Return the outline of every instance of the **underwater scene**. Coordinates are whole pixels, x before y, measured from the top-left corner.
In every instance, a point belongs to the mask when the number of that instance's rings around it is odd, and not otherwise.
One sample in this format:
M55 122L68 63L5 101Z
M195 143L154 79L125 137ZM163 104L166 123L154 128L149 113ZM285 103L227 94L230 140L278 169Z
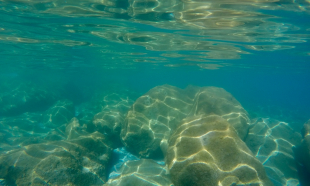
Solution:
M0 0L0 186L310 186L310 0Z

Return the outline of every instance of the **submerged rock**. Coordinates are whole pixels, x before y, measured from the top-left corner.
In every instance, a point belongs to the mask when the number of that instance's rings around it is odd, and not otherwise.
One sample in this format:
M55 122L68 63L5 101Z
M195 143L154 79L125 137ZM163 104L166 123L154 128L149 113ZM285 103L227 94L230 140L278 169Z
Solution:
M56 95L47 90L37 86L37 85L30 83L21 83L20 85L6 92L1 92L0 97L0 115L7 116L16 116L26 112L30 112L41 111L46 109L55 102Z
M93 130L94 130L106 135L107 136L112 140L113 140L114 146L114 147L118 147L122 146L121 139L120 141L120 136L121 126L124 121L124 117L117 111L102 111L94 116L92 123L94 128Z
M163 139L168 139L171 133L178 125L181 120L187 116L191 109L193 104L193 98L191 98L181 89L167 85L159 86L152 89L147 93L136 100L132 107L128 112L125 122L122 128L121 135L122 140L128 149L129 149L134 153L140 156L147 157L158 156L162 156L162 153L160 149L160 144Z
M79 138L81 136L89 135L88 134L86 130L86 126L81 126L78 119L74 117L75 118L72 118L70 122L66 125L65 132L67 139L67 140L71 140Z
M121 170L123 164L129 161L137 160L141 160L139 158L129 152L123 147L115 149L113 151L112 157L110 163L109 179L114 179L120 176L122 171Z
M4 117L0 118L0 123L9 127L15 129L15 131L23 131L29 133L27 134L36 133L45 133L49 131L42 123L42 118L43 114L40 112L27 112L20 115L12 117Z
M224 186L239 185L258 185L269 186L273 185L266 175L263 165L252 153L238 135L233 127L226 120L219 116L213 115L205 116L201 115L187 118L183 120L181 125L176 130L169 140L169 145L166 157L166 163L171 176L172 181L175 186L199 186L220 185Z
M139 160L129 161L123 164L122 168L120 170L121 173L120 176L114 179L111 179L104 185L109 186L131 186L129 185L142 186L172 186L172 183L170 179L164 166L156 163L154 160L148 159L141 159L143 160Z
M273 181L275 185L286 185L297 186L299 183L298 178L298 174L296 164L294 157L294 153L292 148L300 145L301 141L301 135L293 130L287 123L267 118L263 118L258 120L250 127L249 133L246 139L246 143L249 148L255 155L263 164L266 170L268 177Z
M302 137L303 137L301 145L295 149L295 153L297 161L299 166L298 166L301 183L308 184L309 184L310 180L309 176L310 172L310 120L309 120L303 125L302 132Z
M235 129L240 138L244 140L247 135L249 126L249 116L247 112L235 98L229 93L222 88L214 87L201 87L196 92L193 108L190 114L194 116L199 115L205 115L205 116L214 114L222 117L228 121Z
M101 106L101 111L95 114L92 119L91 122L87 123L87 130L90 132L98 131L108 137L112 142L113 140L114 148L116 148L123 146L122 145L120 138L121 126L123 125L125 117L127 113L127 112L133 103L133 101L126 96L125 95L115 94L107 94L109 95L102 96L99 100L99 102Z
M107 144L108 142L102 134L96 132L94 133L82 136L69 140L65 140L29 145L17 150L11 151L5 154L0 155L0 179L4 179L12 185L61 185L75 185L79 186L90 185L101 185L105 183L107 176L107 165L111 155L112 149Z
M42 115L41 113L27 113L29 112L13 117L2 117L0 120L0 154L10 150L17 149L27 145L40 143L44 142L45 134L51 131L51 129L47 128L41 123Z
M126 147L136 154L143 157L152 157L163 156L167 147L167 142L170 136L180 124L181 120L189 116L218 114L220 116L226 119L236 130L240 138L244 139L248 131L248 115L239 102L230 94L223 89L215 87L201 87L190 86L183 90L169 85L162 85L154 88L136 100L126 117L124 125L122 127L121 136L122 140Z
M58 100L52 107L47 110L44 116L43 122L46 127L53 128L58 127L64 124L67 124L75 115L75 111L74 106L72 102L68 100Z

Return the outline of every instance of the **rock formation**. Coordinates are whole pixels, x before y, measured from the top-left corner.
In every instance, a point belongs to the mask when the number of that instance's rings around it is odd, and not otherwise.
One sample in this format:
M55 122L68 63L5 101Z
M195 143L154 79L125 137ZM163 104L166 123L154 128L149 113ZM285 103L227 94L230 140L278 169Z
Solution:
M131 185L142 186L172 186L171 180L167 174L165 167L162 165L157 164L155 161L148 159L143 159L141 160L129 161L123 164L122 169L121 167L121 172L120 176L114 179L109 180L105 185L108 186L127 186Z
M172 181L175 186L185 186L189 185L194 186L211 186L220 185L224 186L237 185L261 185L266 186L273 185L267 177L264 168L257 158L252 153L238 135L236 131L226 120L219 116L213 115L205 116L201 115L187 118L184 119L181 124L176 130L169 140L169 145L166 158L166 163L171 176Z
M266 173L275 184L286 185L292 185L297 186L299 183L298 178L298 174L296 164L294 157L294 153L292 148L300 145L301 141L301 135L289 127L287 123L279 121L266 118L262 118L257 120L251 127L247 138L246 143L249 148L255 155L263 164L266 170Z
M121 131L121 137L126 147L127 147L134 153L143 157L147 157L162 156L167 146L167 142L170 136L179 125L181 120L189 116L203 115L207 116L208 115L216 114L226 119L236 130L239 136L242 140L246 137L248 130L248 115L241 105L231 94L220 88L214 87L201 87L190 86L183 90L169 85L163 85L152 89L144 95L137 99L128 113Z

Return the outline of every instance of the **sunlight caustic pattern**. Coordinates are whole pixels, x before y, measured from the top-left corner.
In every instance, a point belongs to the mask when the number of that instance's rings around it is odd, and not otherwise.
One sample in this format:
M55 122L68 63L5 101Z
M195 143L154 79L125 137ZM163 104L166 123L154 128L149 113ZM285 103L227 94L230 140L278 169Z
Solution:
M96 186L109 185L132 185L197 186L209 185L218 186L245 185L263 186L276 185L285 185L296 186L303 180L297 178L297 171L303 162L305 167L309 166L309 123L304 124L303 141L300 135L290 128L287 123L265 118L250 121L248 113L234 97L222 88L189 86L183 89L168 85L155 87L143 95L139 97L126 89L119 88L114 92L108 91L97 94L90 100L72 108L72 102L61 98L44 111L36 112L28 112L27 107L19 111L24 113L14 117L10 117L10 112L0 116L0 184L21 186L28 185L75 185L79 186L90 185ZM296 147L301 145L302 152L299 158L295 155Z
M118 178L109 180L105 185L108 186L127 186L132 184L137 185L158 186L173 186L173 185L167 172L165 168L165 166L157 164L154 160L148 159L143 159L141 160L129 161L123 164L123 165L121 169L121 174Z
M50 108L46 111L45 117L43 120L44 125L51 128L55 128L68 123L74 116L75 111L74 110L74 106L72 102L68 100L59 100Z
M114 148L121 147L122 145L120 137L121 128L124 122L127 112L130 108L133 103L133 101L127 97L124 97L118 94L115 93L104 96L102 99L103 104L100 112L94 115L91 122L87 123L88 130L94 132L94 131L98 131L103 134L105 134L112 142L113 140L113 146Z
M206 115L216 114L226 119L236 130L241 139L244 139L248 130L248 114L234 97L223 89L214 87L201 87L190 86L183 90L169 85L154 87L149 92L137 99L129 111L121 132L121 137L127 147L132 151L144 157L154 156L165 153L168 139L180 123L181 120L189 116L202 115L208 116Z
M211 115L207 116L201 115L199 116L189 117L183 120L181 124L176 130L169 140L169 147L167 152L166 161L173 183L177 186L195 185L199 186L216 185L222 186L239 185L246 185L269 186L273 185L267 177L263 166L255 157L242 140L240 139L235 130L226 120L216 115Z
M106 144L105 136L97 132L91 134L87 133L80 133L74 136L72 134L72 126L68 125L70 129L66 129L68 136L68 140L57 140L45 139L49 142L44 142L24 146L20 149L8 151L0 157L0 162L1 166L0 175L5 178L8 183L20 185L43 185L47 184L56 185L83 185L88 184L101 186L106 180L106 169L112 149ZM76 129L79 125L75 123ZM76 122L74 119L72 122Z
M108 172L107 168L111 158L112 147L115 147L115 140L111 139L112 131L104 131L94 128L91 121L96 113L105 110L109 116L109 111L120 112L123 118L129 107L130 99L126 98L116 93L110 94L105 93L104 96L100 95L94 98L96 105L91 107L91 112L94 112L91 118L87 117L79 113L74 114L74 110L70 101L62 100L58 101L44 112L27 112L17 117L4 117L0 119L0 170L1 184L18 185L77 185L102 185L107 182ZM111 126L115 123L108 119L104 122L107 126ZM80 118L84 122L80 123L74 115ZM53 125L49 124L53 121ZM98 110L93 108L99 108Z
M298 174L296 164L294 157L293 147L298 147L301 143L301 135L289 127L287 123L279 121L266 118L260 118L251 126L246 142L247 145L259 160L261 161L265 168L267 173L271 180L278 184L284 185L288 185L297 186L299 183L298 178Z

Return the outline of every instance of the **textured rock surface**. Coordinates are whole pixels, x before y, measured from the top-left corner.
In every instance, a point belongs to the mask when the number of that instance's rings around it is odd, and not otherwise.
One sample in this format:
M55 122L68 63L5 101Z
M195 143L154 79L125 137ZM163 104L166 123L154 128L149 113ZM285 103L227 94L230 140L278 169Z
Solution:
M301 141L301 135L290 128L287 123L274 120L266 118L262 118L257 120L251 127L248 136L246 140L247 145L255 155L263 164L266 170L268 177L277 185L288 185L297 186L299 183L298 178L298 174L294 157L293 147L300 145Z
M305 137L310 135L310 120L308 120L303 126L302 130L301 131L302 137L305 138Z
M310 169L310 120L308 120L303 126L302 131L302 135L303 137L302 142L298 149L299 152L298 153L299 158L298 161L303 165L301 168L303 172L301 176L305 181L309 183L310 179L309 177ZM309 174L304 174L307 173Z
M131 161L125 162L120 170L121 173L120 176L114 179L110 179L105 185L110 186L143 186L172 186L172 182L167 174L165 167L162 165L157 164L155 161L148 159L143 159L141 160Z
M122 144L120 138L121 127L124 121L127 112L133 103L133 101L124 95L116 94L109 94L101 98L99 102L101 106L101 111L94 115L94 116L91 122L87 123L87 128L89 132L92 132L97 131L101 133L110 138L111 142L112 140L115 148L122 146Z
M120 176L121 174L121 169L123 164L129 161L137 160L141 160L139 158L129 152L123 147L122 148L118 148L113 150L112 157L111 161L110 162L109 179L114 179Z
M219 116L213 115L208 116L197 116L186 118L171 137L169 141L169 145L166 158L166 163L170 172L172 181L175 186L184 186L189 185L196 186L223 185L221 186L242 185L262 185L266 186L273 185L267 177L263 166L259 160L253 155L244 142L240 139L235 130L227 121Z
M129 111L121 132L121 137L126 146L134 153L138 155L147 157L154 156L160 156L161 152L160 147L161 140L167 140L172 132L178 125L181 120L186 117L192 108L193 100L181 89L167 85L159 86L152 89L147 93L136 100L132 107Z
M43 122L45 126L49 127L50 128L54 128L68 123L75 115L75 111L74 106L72 102L68 100L59 100L61 101L57 101L57 103L47 110L44 116Z
M75 118L72 118L70 122L66 125L65 132L67 139L68 140L76 139L80 137L81 136L89 135L88 134L86 130L86 126L85 125L81 126L78 119L74 117Z
M249 117L247 112L235 98L229 93L222 88L214 87L202 87L197 90L194 103L193 108L190 115L209 115L213 114L218 115L222 117L228 121L236 130L240 138L244 140L248 132L249 124L248 126L249 121Z
M190 86L183 90L169 85L165 85L163 86L159 86L152 89L144 95L137 99L129 111L122 128L121 135L122 140L126 146L134 153L143 157L162 156L167 146L167 141L170 136L179 125L181 120L188 116L217 114L226 119L236 130L239 136L244 139L248 130L248 114L234 97L223 89L214 87L201 87Z
M10 185L16 185L20 186L27 185L90 185L102 185L106 180L107 166L112 150L107 144L108 142L102 134L96 132L94 133L77 137L71 137L71 140L62 140L36 144L25 146L20 149L11 151L5 154L0 155L0 179L4 179ZM71 123L67 126L72 132L72 128L76 128L78 124L76 122L74 118ZM72 136L69 130L68 137Z
M122 146L121 142L120 137L121 126L124 121L124 118L119 112L115 111L103 111L95 115L91 124L92 124L94 128L93 130L94 130L106 135L107 136L114 142L114 146L117 147Z

